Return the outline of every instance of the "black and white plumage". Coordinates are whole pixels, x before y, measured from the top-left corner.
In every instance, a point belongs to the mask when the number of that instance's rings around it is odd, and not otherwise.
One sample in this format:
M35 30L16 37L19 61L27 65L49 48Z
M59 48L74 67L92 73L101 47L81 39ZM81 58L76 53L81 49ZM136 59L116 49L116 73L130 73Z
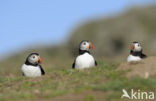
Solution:
M96 61L89 51L89 50L94 48L93 44L91 42L87 41L83 41L80 43L79 50L79 54L75 60L72 66L73 68L78 69L90 68L91 67L97 66L97 62Z
M146 55L142 53L143 50L140 43L136 42L133 42L131 45L130 55L127 57L127 62L137 62L147 57Z
M24 63L22 67L21 68L21 69L23 76L30 77L37 77L43 75L45 75L45 73L41 65L39 64L43 62L43 61L39 55L38 53L31 53L27 58L25 64Z

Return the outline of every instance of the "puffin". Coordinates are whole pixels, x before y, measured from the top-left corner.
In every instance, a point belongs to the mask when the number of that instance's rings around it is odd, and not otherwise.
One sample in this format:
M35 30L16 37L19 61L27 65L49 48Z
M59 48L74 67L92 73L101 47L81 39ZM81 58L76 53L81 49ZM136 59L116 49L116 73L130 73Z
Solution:
M79 48L79 54L76 58L72 66L72 68L76 69L80 69L89 68L97 66L97 63L93 56L91 54L89 50L94 48L93 44L91 42L84 40L80 43Z
M39 54L37 53L31 53L27 58L24 64L22 65L21 69L23 76L28 77L38 77L46 74L45 73L45 72L40 64L43 62L43 61Z
M147 57L146 55L142 53L143 50L140 43L135 41L135 43L134 41L131 45L130 55L127 57L127 61L128 63L131 62L138 62Z

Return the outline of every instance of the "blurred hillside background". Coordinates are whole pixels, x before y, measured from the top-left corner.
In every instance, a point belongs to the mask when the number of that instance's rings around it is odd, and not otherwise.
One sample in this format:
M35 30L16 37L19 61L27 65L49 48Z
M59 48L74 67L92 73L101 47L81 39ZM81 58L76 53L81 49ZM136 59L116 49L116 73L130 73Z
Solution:
M0 60L6 59L6 57L15 56L20 54L23 59L23 53L38 52L43 53L47 56L52 56L64 55L73 57L77 55L78 45L81 40L90 40L94 45L96 49L92 52L96 57L113 59L116 57L121 59L126 57L129 53L129 46L131 42L135 41L139 41L143 45L144 51L150 55L156 55L156 39L155 41L156 33L156 27L155 29L156 21L156 12L155 0L135 0L103 1L102 0L96 1L74 1L70 0L66 1L20 1L0 1L0 10L1 14L0 19L0 29L1 37L0 44Z
M138 90L139 89L147 91L152 91L156 93L156 73L155 69L156 41L156 0L93 0L51 0L28 0L24 1L18 0L1 0L0 3L0 74L0 101L106 101L120 101L123 88L129 91L132 89ZM91 51L98 62L97 68L87 69L82 71L78 71L71 68L78 51L79 43L83 40L90 40L94 45L95 49ZM44 62L42 65L46 73L46 75L39 78L24 78L21 74L20 69L26 58L31 52L36 52L40 54ZM142 63L137 65L127 65L125 60L129 53L130 45L132 41L139 41L143 47L143 52L150 57ZM128 101L125 98L124 101Z

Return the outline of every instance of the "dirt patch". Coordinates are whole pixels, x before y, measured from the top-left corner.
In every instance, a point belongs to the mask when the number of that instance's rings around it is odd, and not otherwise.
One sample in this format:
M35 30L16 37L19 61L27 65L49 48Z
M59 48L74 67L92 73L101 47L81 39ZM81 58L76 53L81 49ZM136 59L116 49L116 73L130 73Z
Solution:
M156 57L148 57L148 58L141 60L143 61L132 63L123 63L117 68L120 70L127 70L130 72L126 73L127 78L128 77L141 77L145 78L152 77L156 76Z

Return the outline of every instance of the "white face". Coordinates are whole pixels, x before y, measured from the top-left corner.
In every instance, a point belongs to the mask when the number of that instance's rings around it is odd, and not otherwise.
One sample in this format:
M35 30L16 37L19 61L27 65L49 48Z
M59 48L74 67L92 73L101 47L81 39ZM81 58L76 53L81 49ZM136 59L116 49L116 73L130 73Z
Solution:
M138 52L142 51L142 48L140 43L133 43L131 46L131 50Z
M82 50L89 50L90 44L88 41L83 41L82 43L81 41L80 48Z
M40 61L40 57L38 55L34 54L33 54L28 57L28 61L33 64L38 64Z

